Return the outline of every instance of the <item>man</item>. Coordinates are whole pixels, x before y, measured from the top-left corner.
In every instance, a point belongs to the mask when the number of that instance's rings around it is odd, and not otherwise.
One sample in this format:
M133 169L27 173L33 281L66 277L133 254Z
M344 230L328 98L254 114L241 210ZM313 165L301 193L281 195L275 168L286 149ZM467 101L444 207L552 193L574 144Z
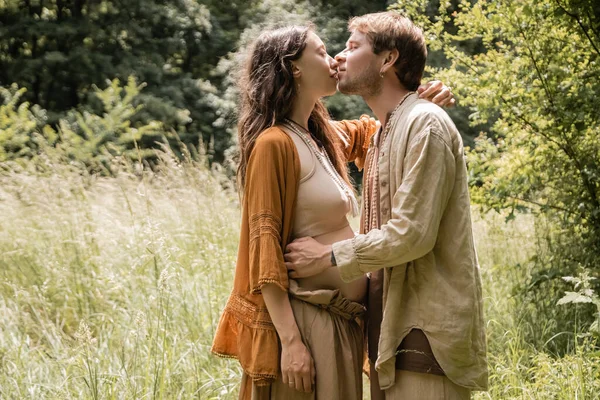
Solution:
M342 93L361 95L383 125L370 145L365 166L361 234L354 238L327 246L308 238L301 238L289 245L285 257L290 277L298 278L315 275L335 266L344 281L351 281L370 272L368 307L368 346L371 369L372 398L399 399L469 399L472 390L487 390L487 365L480 275L473 242L466 168L462 139L451 120L441 108L422 100L415 94L424 70L427 52L423 34L410 20L392 11L353 18L348 25L351 35L343 52L337 55L339 79L338 88Z

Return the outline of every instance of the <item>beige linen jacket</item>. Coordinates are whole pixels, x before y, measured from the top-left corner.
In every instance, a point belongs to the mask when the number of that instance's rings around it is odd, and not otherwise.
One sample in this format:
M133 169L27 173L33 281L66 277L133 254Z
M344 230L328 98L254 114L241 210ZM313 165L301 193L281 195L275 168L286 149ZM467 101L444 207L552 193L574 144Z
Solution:
M412 94L406 100L390 122L390 131L381 146L379 164L379 198L382 227L333 245L333 250L343 281L351 281L368 272L384 268L383 315L376 368L379 373L379 383L382 389L390 388L395 383L395 362L397 347L412 328L421 329L427 337L436 358L449 379L461 386L474 390L486 390L488 377L480 273L473 240L466 166L462 140L453 122L441 108Z

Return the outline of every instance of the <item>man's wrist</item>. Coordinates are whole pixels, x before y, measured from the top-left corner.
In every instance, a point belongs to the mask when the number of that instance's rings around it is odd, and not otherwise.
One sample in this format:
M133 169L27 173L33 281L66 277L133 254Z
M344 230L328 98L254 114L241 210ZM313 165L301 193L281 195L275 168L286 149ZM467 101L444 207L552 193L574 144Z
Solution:
M321 264L323 272L324 271L329 268L332 267L331 261L331 257L332 249L331 245L325 245L323 249L323 254L321 260Z

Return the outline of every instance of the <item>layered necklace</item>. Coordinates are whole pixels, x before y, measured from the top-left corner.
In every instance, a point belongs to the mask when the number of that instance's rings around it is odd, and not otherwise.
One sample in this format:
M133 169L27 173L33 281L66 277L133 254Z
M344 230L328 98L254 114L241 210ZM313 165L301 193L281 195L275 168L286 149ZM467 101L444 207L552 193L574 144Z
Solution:
M371 149L367 162L368 169L366 179L364 180L363 193L363 213L362 222L365 232L375 229L379 229L381 225L379 211L379 160L381 156L380 150L382 145L387 137L392 125L392 121L409 95L415 93L412 91L403 96L402 98L387 118L385 128L376 139L375 147ZM370 187L370 193L366 192ZM370 181L373 185L368 185Z
M378 147L380 147L387 137L388 134L391 128L391 122L395 117L397 113L400 109L402 105L411 94L415 93L414 91L410 91L404 95L396 106L390 114L386 121L386 124L385 129L380 139L378 139Z
M344 194L346 195L350 202L352 216L357 216L359 213L358 203L352 189L346 181L341 177L331 161L326 150L319 151L314 143L321 143L312 134L312 133L294 121L286 117L284 125L301 138L301 139L315 156L323 168Z

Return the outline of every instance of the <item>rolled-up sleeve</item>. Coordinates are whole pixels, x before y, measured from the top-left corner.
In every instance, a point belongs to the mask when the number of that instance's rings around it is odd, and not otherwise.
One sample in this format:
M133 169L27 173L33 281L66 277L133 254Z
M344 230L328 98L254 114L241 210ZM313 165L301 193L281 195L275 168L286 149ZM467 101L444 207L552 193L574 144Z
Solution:
M421 258L432 250L436 243L439 226L454 185L456 166L455 158L450 147L440 134L429 127L414 136L404 158L403 167L405 172L404 177L392 200L391 219L379 229L375 229L366 234L358 235L351 239L336 243L332 247L342 279L347 282L358 278L367 272L402 264Z
M364 168L364 163L371 138L377 131L378 128L377 121L373 118L365 114L356 120L330 121L337 134L338 142L342 149L344 156L348 162L354 162L359 169Z

